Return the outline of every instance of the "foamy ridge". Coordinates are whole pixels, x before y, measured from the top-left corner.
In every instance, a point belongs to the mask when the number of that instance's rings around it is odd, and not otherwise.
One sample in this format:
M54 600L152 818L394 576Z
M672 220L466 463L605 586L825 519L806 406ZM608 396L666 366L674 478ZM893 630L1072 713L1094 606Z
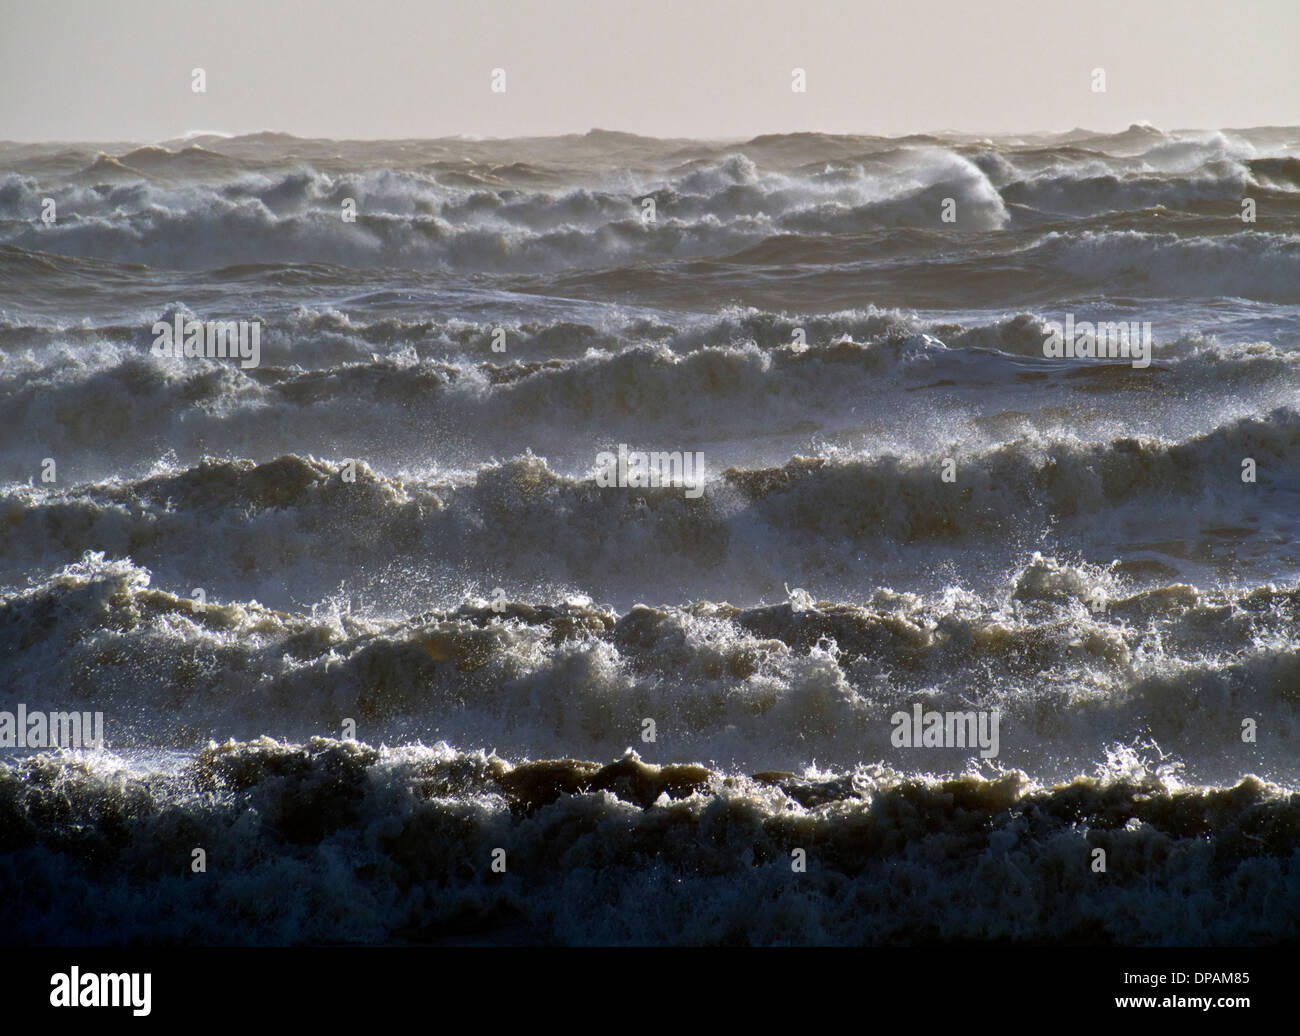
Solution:
M1225 593L1151 579L1137 567L1072 565L1036 555L986 596L952 587L926 595L876 588L855 604L809 599L747 608L707 601L618 611L579 600L538 604L519 597L418 610L397 618L351 599L327 601L309 611L283 611L250 601L194 600L152 586L151 573L127 562L90 557L38 588L7 596L0 606L0 639L11 649L2 668L3 707L94 708L107 711L109 748L142 744L190 747L203 738L304 737L340 729L347 718L389 743L442 740L461 746L489 745L533 757L567 752L599 758L639 738L645 716L656 719L661 741L642 748L678 760L713 760L729 768L800 768L815 761L843 768L868 758L929 772L961 771L976 760L959 750L901 751L891 741L890 715L917 702L938 710L997 709L1004 715L1000 761L1045 776L1065 776L1103 754L1111 744L1152 740L1200 779L1220 779L1244 765L1294 781L1300 599L1294 586ZM1242 745L1242 715L1270 716L1268 741Z
M48 756L0 768L0 815L5 816L0 878L28 890L0 904L4 938L29 943L112 943L138 938L164 943L436 943L464 938L579 944L960 943L972 939L1038 942L1226 945L1288 942L1296 936L1295 795L1249 776L1222 790L1190 786L1130 755L1093 776L1044 787L1013 771L988 779L911 780L874 767L843 775L775 773L728 778L700 766L655 767L630 754L606 766L567 759L529 763L446 749L385 749L317 738L301 746L262 741L213 745L175 775L123 770L111 760L66 760ZM225 864L198 883L159 869L159 859L185 859L197 840ZM477 870L499 846L509 846L507 875L484 883ZM1113 860L1101 886L1086 863L1095 847ZM789 862L794 849L805 851L809 870L793 882ZM43 820L56 799L58 821Z
M1216 542L1244 545L1286 518L1300 458L1300 415L1281 407L1261 418L1242 418L1179 443L1126 437L1100 443L1035 435L984 447L927 453L796 457L779 467L707 469L700 499L686 499L681 488L606 489L591 476L563 476L534 454L485 463L465 475L435 477L375 471L363 461L331 461L288 455L265 463L209 458L186 470L62 489L15 485L0 498L8 540L4 568L10 581L33 566L71 563L87 550L110 551L175 574L181 560L228 589L258 572L296 571L313 589L364 569L379 536L394 567L400 560L421 572L426 562L541 583L572 580L594 593L626 592L640 574L648 587L677 585L707 593L708 579L722 577L728 593L766 593L786 580L842 579L865 558L886 559L905 546L1034 546L1049 531L1105 549L1146 536L1153 546L1177 532L1212 554ZM1242 457L1255 461L1256 483L1241 482ZM950 460L954 480L939 477Z

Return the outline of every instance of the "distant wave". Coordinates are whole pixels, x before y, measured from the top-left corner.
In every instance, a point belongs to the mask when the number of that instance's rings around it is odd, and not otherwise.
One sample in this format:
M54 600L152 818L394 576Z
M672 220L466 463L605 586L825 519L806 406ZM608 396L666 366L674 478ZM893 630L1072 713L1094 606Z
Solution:
M115 155L97 153L83 169L69 169L69 158L22 160L23 169L0 177L0 241L38 251L197 269L251 262L333 262L355 267L406 266L459 271L530 272L733 253L779 236L813 237L861 233L893 227L988 231L1023 222L1014 208L1080 216L1217 202L1234 206L1244 194L1259 193L1294 213L1300 194L1293 150L1268 139L1218 133L1171 140L1162 134L1134 155L1112 139L1000 148L962 139L790 138L787 146L766 138L730 150L699 148L695 155L643 138L634 147L635 169L604 169L599 149L618 143L605 137L535 142L537 161L494 162L495 145L470 144L428 143L426 160L404 168L368 167L334 157L313 168L310 145L297 165L286 166L272 142L250 138L210 139L169 149L153 144ZM569 169L551 163L565 156L588 159L594 171L575 184ZM62 217L49 227L37 219L44 197L55 199ZM348 197L362 216L353 224L339 218ZM653 224L641 221L646 198L657 206ZM955 207L950 229L938 217L945 202Z

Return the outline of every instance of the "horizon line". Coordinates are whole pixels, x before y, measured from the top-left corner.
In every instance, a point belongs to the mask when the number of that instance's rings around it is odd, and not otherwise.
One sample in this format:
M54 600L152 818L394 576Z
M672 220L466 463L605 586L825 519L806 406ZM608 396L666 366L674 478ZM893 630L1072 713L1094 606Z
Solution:
M604 134L657 142L684 141L704 143L747 143L770 137L817 136L835 138L874 138L886 140L902 140L912 137L965 137L979 139L1063 136L1073 134L1096 136L1113 136L1137 130L1149 130L1161 133L1203 133L1224 132L1243 133L1268 130L1300 129L1300 124L1272 123L1243 126L1184 126L1165 129L1145 120L1136 120L1119 129L1096 129L1079 126L1058 130L1040 129L992 132L948 128L919 130L896 134L862 131L832 131L816 129L774 130L738 136L658 135L594 126L585 131L498 136L461 133L429 136L339 137L300 134L288 130L266 129L236 132L215 129L189 130L181 134L148 140L132 137L79 138L67 137L32 139L0 138L0 144L38 145L45 144L135 144L146 147L207 137L216 139L237 140L260 136L281 137L304 141L329 141L333 143L371 143L457 141L468 143L485 143L527 140L559 140Z

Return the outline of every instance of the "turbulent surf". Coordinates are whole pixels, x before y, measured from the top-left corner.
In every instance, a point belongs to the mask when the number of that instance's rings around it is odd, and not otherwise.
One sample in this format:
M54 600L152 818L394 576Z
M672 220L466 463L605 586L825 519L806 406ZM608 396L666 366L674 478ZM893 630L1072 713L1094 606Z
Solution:
M1168 132L1137 124L1125 131L1012 137L775 135L720 143L604 132L539 139L335 142L273 134L92 145L0 143L0 888L0 940L30 943L1282 943L1300 936L1300 128ZM66 744L72 716L101 716L103 744Z

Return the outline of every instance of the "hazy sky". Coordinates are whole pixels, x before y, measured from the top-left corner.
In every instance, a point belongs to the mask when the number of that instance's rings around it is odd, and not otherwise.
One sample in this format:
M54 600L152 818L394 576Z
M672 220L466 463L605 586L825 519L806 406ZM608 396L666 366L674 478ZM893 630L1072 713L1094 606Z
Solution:
M247 132L269 129L304 135L361 138L452 135L498 136L579 132L595 127L662 135L742 137L762 132L799 130L899 133L950 128L977 132L1119 128L1140 120L1165 128L1300 124L1300 0L888 0L656 0L649 2L454 0L315 0L0 0L0 139L161 140L196 130ZM506 69L506 93L492 94L489 76L497 66ZM206 69L207 94L191 91L191 68ZM806 69L807 93L791 92L791 69ZM1090 72L1105 68L1107 92L1092 92Z

